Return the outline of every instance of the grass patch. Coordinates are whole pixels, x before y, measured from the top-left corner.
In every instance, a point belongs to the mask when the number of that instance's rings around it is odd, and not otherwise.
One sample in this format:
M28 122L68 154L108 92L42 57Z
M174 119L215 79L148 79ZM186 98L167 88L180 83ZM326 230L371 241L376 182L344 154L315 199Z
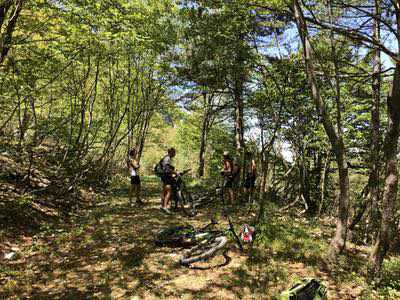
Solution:
M301 262L315 266L319 264L323 258L323 255L327 252L328 246L327 242L325 240L315 238L315 231L318 230L316 223L312 226L304 221L300 222L289 217L272 217L258 226L257 243L269 249L277 258L294 262Z

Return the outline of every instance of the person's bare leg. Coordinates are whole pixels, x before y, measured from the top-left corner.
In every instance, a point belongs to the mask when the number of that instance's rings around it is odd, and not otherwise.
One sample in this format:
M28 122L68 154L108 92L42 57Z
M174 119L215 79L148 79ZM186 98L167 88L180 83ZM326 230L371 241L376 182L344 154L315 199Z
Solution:
M169 209L171 205L171 195L172 197L171 185L166 185L165 203L165 208L168 208Z
M132 204L133 190L133 186L134 185L130 184L128 192L129 201L130 205Z
M230 188L228 189L229 199L229 205L231 205L231 207L234 203L234 192L232 188Z
M136 194L135 192L136 196L136 201L138 202L142 202L141 199L141 187L140 185L136 185L136 192L135 190Z
M250 187L249 194L249 203L252 204L253 203L253 199L254 187Z
M245 187L243 189L243 198L242 202L246 203L248 201L249 197L249 189Z
M228 189L226 188L222 188L224 189L223 192L223 202L224 206L227 206L228 204L229 199L226 198L228 198L227 195Z
M136 200L136 202L140 204L142 203L141 196L141 187L138 183L137 185L134 185L134 189Z
M163 185L162 198L161 206L164 208L166 208L166 187L167 186Z
M231 204L232 206L236 204L236 194L233 188L230 189Z

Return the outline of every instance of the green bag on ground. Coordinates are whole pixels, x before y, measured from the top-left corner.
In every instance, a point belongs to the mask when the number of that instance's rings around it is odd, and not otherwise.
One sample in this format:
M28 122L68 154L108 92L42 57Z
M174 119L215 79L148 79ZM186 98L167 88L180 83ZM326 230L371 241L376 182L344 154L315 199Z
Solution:
M274 300L327 300L327 288L321 283L317 280L313 278L306 278L308 279L303 279L297 282L294 286L287 290L272 298Z

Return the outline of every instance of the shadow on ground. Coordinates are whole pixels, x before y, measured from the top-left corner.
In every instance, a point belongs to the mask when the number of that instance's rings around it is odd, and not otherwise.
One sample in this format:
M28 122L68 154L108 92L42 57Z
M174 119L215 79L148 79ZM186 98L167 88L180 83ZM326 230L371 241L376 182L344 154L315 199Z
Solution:
M233 259L226 267L206 271L183 268L178 263L180 249L156 248L153 241L156 234L165 227L178 224L190 224L196 227L201 227L207 224L215 208L203 209L196 217L189 219L179 213L169 216L159 211L159 200L160 186L157 180L144 180L146 205L142 206L131 206L127 197L127 187L118 186L112 190L109 196L99 198L92 207L81 211L78 216L71 218L69 222L48 228L32 237L32 243L23 248L15 259L1 262L0 267L0 298L67 299L128 299L133 296L143 299L175 298L188 299L268 299L270 295L282 288L288 287L297 276L319 276L331 285L330 290L336 295L342 294L340 299L353 299L349 292L350 286L344 290L339 281L344 277L335 277L320 269L318 249L313 249L312 236L301 227L279 225L271 222L264 230L269 230L267 246L257 247L242 254L232 248L227 254ZM233 217L237 224L248 222L251 217L247 210L242 209L240 214ZM221 227L226 228L226 223L221 219Z

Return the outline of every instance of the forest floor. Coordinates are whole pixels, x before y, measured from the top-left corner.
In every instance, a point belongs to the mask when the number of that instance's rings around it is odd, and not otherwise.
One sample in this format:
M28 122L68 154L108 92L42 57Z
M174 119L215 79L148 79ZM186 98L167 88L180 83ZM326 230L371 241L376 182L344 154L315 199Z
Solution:
M325 261L324 256L333 227L320 223L313 223L302 218L274 215L274 219L259 229L267 234L253 249L246 248L244 253L239 252L232 243L228 254L231 260L228 265L205 271L185 268L179 265L178 260L182 250L178 248L157 248L154 244L154 236L161 230L171 225L186 224L202 227L210 222L211 209L204 209L195 217L190 219L177 212L169 216L159 211L159 184L153 179L144 181L146 202L143 207L129 206L126 186L115 187L108 195L93 198L91 205L65 222L48 223L37 230L28 234L11 235L5 230L0 231L2 250L0 261L0 299L178 299L267 299L276 292L289 287L299 278L310 277L318 278L328 287L329 299L379 299L377 293L369 288L364 277L367 250L351 245L346 256L333 269ZM238 232L240 225L249 221L253 214L244 208L231 216ZM209 263L215 265L225 261L220 254ZM394 294L380 299L400 299L400 294ZM226 228L228 223L221 216L219 227ZM5 259L6 253L14 253L13 258Z

